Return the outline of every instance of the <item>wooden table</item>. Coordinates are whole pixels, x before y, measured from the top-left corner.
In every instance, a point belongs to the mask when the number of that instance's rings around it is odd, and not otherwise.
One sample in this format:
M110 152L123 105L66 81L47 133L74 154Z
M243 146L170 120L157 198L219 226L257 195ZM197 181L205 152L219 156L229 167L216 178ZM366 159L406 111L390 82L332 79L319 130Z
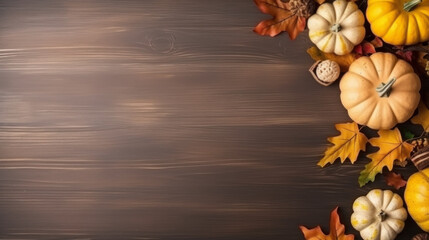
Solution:
M130 0L124 1L102 0L0 0L0 239L220 239L231 240L304 239L298 226L314 227L320 224L327 233L330 211L338 205L347 233L359 234L350 226L351 206L355 198L374 188L390 189L379 175L375 182L360 189L357 182L358 175L368 161L364 156L355 164L336 164L322 169L316 165L328 143L326 138L337 134L333 124L350 121L339 100L338 83L325 88L314 81L307 70L314 63L305 51L311 44L305 31L293 42L284 34L274 38L259 36L252 32L253 25L270 16L260 13L251 0L179 0ZM409 239L420 230L409 218L405 231L396 239ZM412 171L399 169L406 177Z

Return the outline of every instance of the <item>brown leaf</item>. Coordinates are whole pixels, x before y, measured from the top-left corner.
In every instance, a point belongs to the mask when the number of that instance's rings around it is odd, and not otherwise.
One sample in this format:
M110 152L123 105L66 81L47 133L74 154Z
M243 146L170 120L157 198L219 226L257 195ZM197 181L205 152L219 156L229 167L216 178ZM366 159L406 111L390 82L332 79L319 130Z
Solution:
M356 161L360 151L365 151L368 139L364 134L360 132L357 124L354 122L352 123L344 123L335 125L336 128L341 134L337 136L328 138L328 141L334 144L326 149L324 156L318 163L319 166L323 167L330 162L332 164L336 159L340 158L342 164L348 157L353 164Z
M327 1L325 0L315 0L315 2L317 2L318 4L322 4Z
M388 186L392 186L397 190L406 185L407 181L406 181L402 178L401 174L398 174L394 172L386 172L388 173L384 174L385 180Z
M379 137L369 139L369 141L372 146L380 148L377 152L367 155L367 157L372 161L366 165L364 170L360 174L358 181L361 187L370 181L374 181L375 177L378 173L381 173L384 167L387 167L389 171L391 171L396 160L402 162L409 158L410 154L414 147L413 145L403 141L399 130L400 129L396 128L392 130L382 130L378 131Z
M345 235L345 225L341 224L339 216L337 211L339 207L337 207L331 212L330 225L330 233L326 236L318 225L317 227L312 229L308 229L304 226L300 226L300 228L303 233L306 240L354 240L354 235L352 234Z
M378 37L376 37L371 41L370 42L375 48L379 48L383 46L383 41Z
M289 9L289 4L280 0L254 0L255 3L261 11L261 12L272 15L274 17L271 19L262 21L254 28L254 32L255 32L261 35L267 35L273 37L284 31L288 32L290 38L293 40L297 37L298 34L304 30L306 25L306 21L305 17L301 17L297 15L292 13Z
M340 56L332 53L325 53L320 50L315 46L314 46L307 49L307 53L311 56L312 59L316 61L321 60L330 60L334 61L338 63L342 72L346 72L353 61L354 61L359 57L358 55L354 53L350 53L345 55Z
M411 119L411 122L415 124L420 124L423 128L425 132L429 132L429 110L423 102L420 102L419 106L418 107L418 114Z

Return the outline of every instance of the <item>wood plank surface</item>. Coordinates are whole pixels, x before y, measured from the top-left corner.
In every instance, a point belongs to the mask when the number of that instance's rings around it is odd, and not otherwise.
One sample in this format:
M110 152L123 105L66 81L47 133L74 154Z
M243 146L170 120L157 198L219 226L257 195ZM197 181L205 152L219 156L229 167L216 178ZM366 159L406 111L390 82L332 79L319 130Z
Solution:
M326 88L317 84L306 70L314 63L304 51L311 45L305 32L294 42L284 35L273 38L259 36L252 32L253 25L270 16L260 13L251 0L179 0L128 0L124 1L102 0L0 0L0 239L233 239L237 240L304 239L298 226L314 227L320 225L328 232L329 212L338 205L347 230L360 238L350 225L351 206L354 199L377 187L388 188L380 177L373 183L359 189L357 178L367 159L361 158L356 164L334 165L322 169L316 165L327 145L326 138L337 134L333 124L350 121L339 100L338 83ZM405 231L396 239L409 239L420 230L408 219ZM399 169L406 177L412 173Z

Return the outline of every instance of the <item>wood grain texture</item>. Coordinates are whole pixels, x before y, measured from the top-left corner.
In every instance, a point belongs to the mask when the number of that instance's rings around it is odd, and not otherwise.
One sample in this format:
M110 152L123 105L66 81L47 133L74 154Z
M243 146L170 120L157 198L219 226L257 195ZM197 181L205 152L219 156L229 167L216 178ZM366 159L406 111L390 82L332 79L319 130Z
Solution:
M305 32L292 43L285 34L275 38L257 36L251 30L257 22L270 16L261 14L250 0L227 1L155 0L138 1L87 0L0 0L0 239L7 239L294 239L304 239L297 226L313 227L320 224L327 231L330 210L340 205L340 214L349 232L356 234L349 222L353 199L376 187L388 188L379 177L374 184L359 189L357 178L367 160L362 159L354 165L335 165L322 169L315 165L327 145L326 137L336 134L333 123L350 121L339 100L338 83L326 88L317 84L306 70L313 63L304 51L311 45ZM405 231L397 239L409 239L419 229L409 220Z

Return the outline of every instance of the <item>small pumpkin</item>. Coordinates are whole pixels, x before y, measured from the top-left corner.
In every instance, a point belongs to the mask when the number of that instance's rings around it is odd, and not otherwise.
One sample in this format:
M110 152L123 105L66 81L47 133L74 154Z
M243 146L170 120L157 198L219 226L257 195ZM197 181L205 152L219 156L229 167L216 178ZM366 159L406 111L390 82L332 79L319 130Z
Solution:
M372 32L383 39L387 43L395 45L410 45L429 40L429 0L368 0L368 6L366 12L366 16L371 27Z
M413 219L420 227L423 231L429 232L429 167L422 170L411 175L407 182L404 194L405 201L407 205L408 211L410 215ZM415 159L419 159L427 163L429 160L429 150L423 151L425 152L420 152L412 157Z
M364 14L360 11L355 3L344 0L338 0L331 3L323 3L317 10L308 20L307 24L309 31L309 39L322 51L328 53L334 53L338 55L344 55L351 52L355 46L362 42L365 36L365 29L363 26L365 21Z
M421 83L417 74L415 74L411 65L404 61L399 59L394 55L390 53L383 53L379 52L374 54L369 57L361 57L352 63L348 71L342 78L340 82L341 98L342 105L347 109L349 115L356 123L367 126L373 129L389 129L400 123L407 121L412 115L417 107L420 99L419 91L421 87Z
M397 194L389 190L373 189L366 196L362 196L356 199L353 204L353 213L351 217L351 223L354 228L360 232L361 237L365 240L392 240L403 230L407 216L407 212L403 206L402 198Z

